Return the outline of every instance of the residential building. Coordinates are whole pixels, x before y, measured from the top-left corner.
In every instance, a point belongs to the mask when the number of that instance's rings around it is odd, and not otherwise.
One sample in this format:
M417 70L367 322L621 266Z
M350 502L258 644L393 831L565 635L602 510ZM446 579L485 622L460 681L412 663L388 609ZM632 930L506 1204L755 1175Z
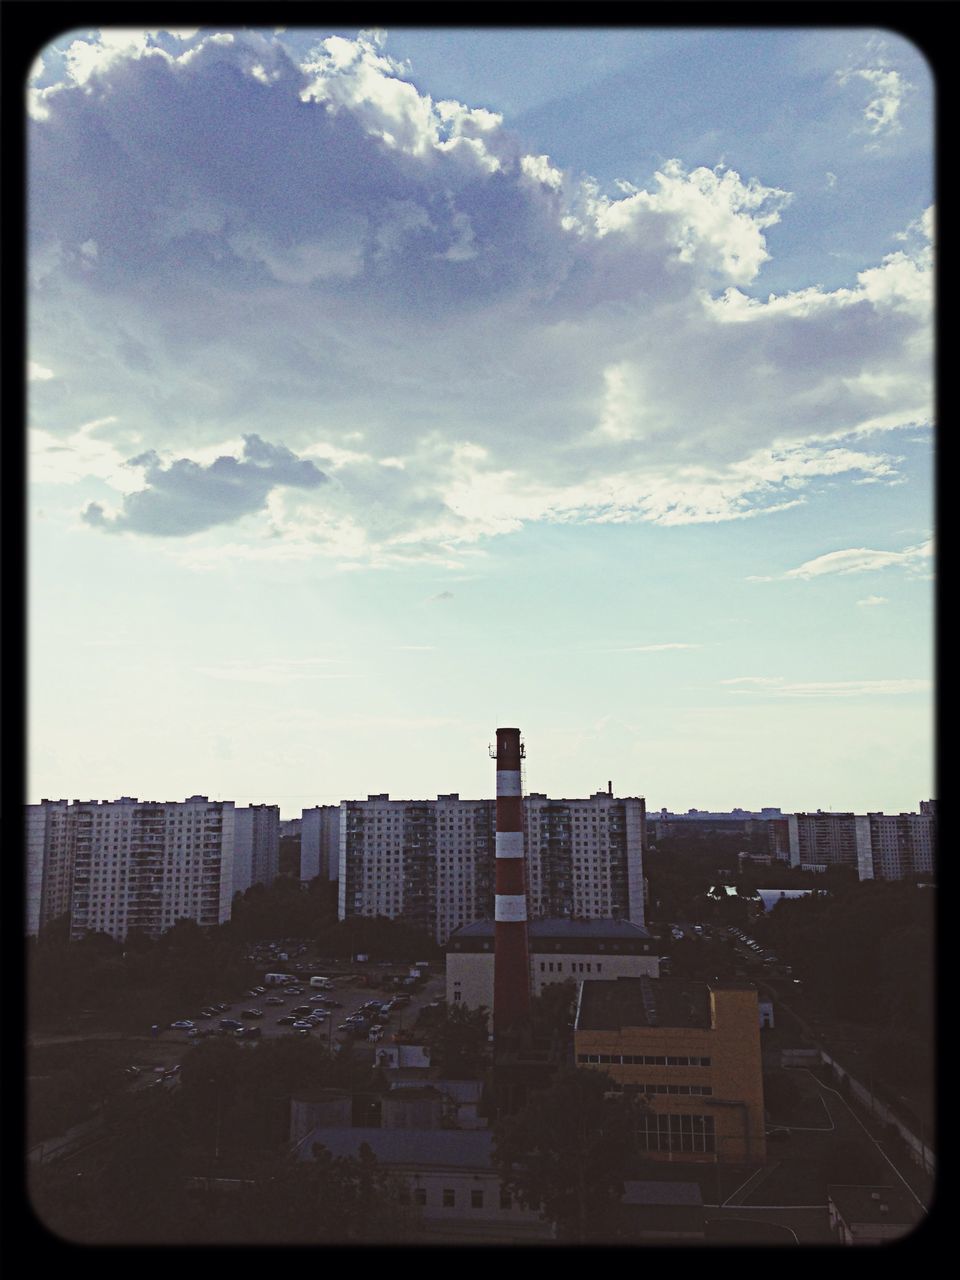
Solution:
M372 914L402 919L432 934L441 945L456 928L494 915L495 800L463 800L455 793L429 801L396 801L385 794L368 796L367 801L345 801L340 805L339 918ZM616 798L608 790L582 800L553 800L534 792L524 799L524 844L529 917L623 918L642 926L645 916L643 857L646 840L644 799Z
M838 864L855 868L860 879L901 879L917 874L931 874L934 869L936 833L936 802L921 802L921 812L887 815L881 812L860 815L819 811L789 815L787 819L789 854L791 865L819 871Z
M322 805L303 810L299 821L300 839L300 862L299 877L303 883L319 877L329 880L336 880L339 874L341 805Z
M48 801L27 807L27 930L39 932L58 916L69 912L72 938L100 930L122 941L132 929L155 937L184 917L205 925L216 925L230 918L233 895L276 874L279 812L276 805L237 810L232 801L212 801L198 794L182 802L153 802L125 796L116 801Z
M280 822L278 806L263 804L234 809L234 859L233 892L243 892L254 884L270 885L277 878L279 867Z
M595 1067L611 1076L618 1089L638 1100L633 1122L637 1145L650 1159L752 1164L765 1162L766 1155L758 991L749 984L704 984L680 979L623 978L582 983L574 1030L576 1066Z
M872 859L872 878L896 880L919 874L931 874L934 870L936 820L935 809L924 812L887 815L881 812L868 814Z
M817 870L822 870L831 865L847 865L857 870L861 878L868 878L872 871L869 822L865 818L850 814L819 811L815 813L799 813L787 816L790 865Z
M658 946L646 929L629 921L553 919L535 918L528 923L531 995L539 996L547 984L569 980L577 982L615 979L619 977L659 976ZM484 920L460 928L451 935L446 946L446 995L449 1008L458 1003L470 1008L484 1007L492 1011L494 995L494 921Z

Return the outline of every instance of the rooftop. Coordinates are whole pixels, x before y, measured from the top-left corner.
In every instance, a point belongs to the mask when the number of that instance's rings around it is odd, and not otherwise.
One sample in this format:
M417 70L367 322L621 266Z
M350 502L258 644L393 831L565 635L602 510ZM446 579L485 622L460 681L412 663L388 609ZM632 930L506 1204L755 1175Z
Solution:
M603 919L574 919L564 917L560 918L539 918L530 920L527 926L528 938L615 939L646 940L652 937L645 928L625 920ZM485 919L463 926L450 935L450 941L459 938L494 938L494 920Z
M848 1226L890 1224L911 1225L919 1221L921 1214L920 1206L902 1190L888 1186L832 1184L828 1186L828 1196Z
M673 979L658 979L642 976L587 982L582 985L576 1025L578 1031L621 1029L625 1027L710 1027L710 987L707 983ZM724 983L722 989L756 991L750 983Z
M311 1160L313 1143L320 1143L335 1157L357 1157L361 1144L366 1143L379 1162L387 1166L444 1166L488 1171L492 1170L491 1155L493 1136L488 1130L447 1130L317 1127L301 1145L299 1152L300 1160Z

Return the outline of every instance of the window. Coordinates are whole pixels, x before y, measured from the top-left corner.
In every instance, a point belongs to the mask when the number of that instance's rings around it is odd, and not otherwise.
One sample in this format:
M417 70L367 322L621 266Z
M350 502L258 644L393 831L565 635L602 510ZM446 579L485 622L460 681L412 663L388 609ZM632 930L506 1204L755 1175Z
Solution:
M501 1210L508 1210L512 1208L512 1199L509 1191L501 1188L499 1200Z
M455 1189L443 1189L442 1196L442 1201L443 1207L455 1207Z
M482 1209L484 1205L484 1194L482 1189L471 1190L471 1208L476 1209Z
M420 1206L425 1206L427 1203L427 1194L425 1188L415 1188L413 1192L413 1204Z

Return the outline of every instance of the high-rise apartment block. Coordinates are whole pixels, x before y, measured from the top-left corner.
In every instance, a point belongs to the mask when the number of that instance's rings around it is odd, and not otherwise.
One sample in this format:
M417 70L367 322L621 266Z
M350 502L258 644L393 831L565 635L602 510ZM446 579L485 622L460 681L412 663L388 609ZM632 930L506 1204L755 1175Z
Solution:
M921 812L887 815L881 812L862 815L818 811L791 815L786 819L790 863L795 866L823 870L832 865L847 865L856 869L860 879L899 879L933 872L936 836L936 802L921 802Z
M323 805L303 810L299 825L301 846L300 859L300 878L303 883L318 877L330 880L337 880L339 872L340 830L341 805Z
M388 795L370 795L366 801L344 801L340 807L339 919L362 915L401 918L431 934L442 945L453 930L476 920L494 918L495 800L462 800L456 793L422 801L392 801ZM608 790L584 799L550 799L536 792L524 797L523 842L529 915L533 917L622 918L642 926L645 918L643 858L646 841L644 799L616 798Z
M182 802L151 802L125 796L115 802L47 801L27 807L27 933L38 933L55 918L69 912L72 938L99 930L123 941L131 930L155 937L182 918L192 919L203 925L216 925L230 918L233 895L257 883L270 883L276 876L279 840L279 807L263 805L238 810L232 801L212 801L198 794Z

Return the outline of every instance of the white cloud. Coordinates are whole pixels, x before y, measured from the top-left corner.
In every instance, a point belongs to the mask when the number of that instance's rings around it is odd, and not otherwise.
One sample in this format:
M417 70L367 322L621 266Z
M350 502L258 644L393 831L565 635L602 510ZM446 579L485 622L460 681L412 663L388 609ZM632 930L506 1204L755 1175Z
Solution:
M929 692L932 686L930 679L912 678L868 680L790 682L781 678L741 678L741 681L723 681L724 684L749 684L746 688L730 689L733 694L764 693L791 698L834 698L871 697Z
M698 643L675 643L671 642L634 646L621 647L603 651L610 652L655 652L671 650L687 650L698 649L703 646Z
M845 85L855 78L867 82L872 95L863 109L864 126L869 134L874 137L898 132L901 128L900 111L906 96L914 87L897 71L880 66L876 67L850 69L836 73L839 84Z
M846 574L873 571L894 567L909 569L924 569L933 555L933 538L923 543L898 552L858 548L845 549L824 554L787 571L782 577L807 579L830 574Z
M55 376L52 370L34 361L30 360L28 363L28 381L47 381Z
M31 211L31 344L57 377L31 389L31 407L52 478L55 448L90 454L75 438L77 419L112 412L94 473L128 493L132 477L120 473L133 422L147 450L210 467L228 440L257 434L322 467L331 479L321 492L271 491L261 513L230 541L209 535L179 552L198 568L229 559L331 558L347 566L420 562L456 567L479 541L535 521L648 522L666 525L748 519L796 507L824 477L894 481L898 458L848 447L855 438L931 421L931 211L918 216L903 247L841 289L806 288L761 300L745 293L768 259L767 230L790 213L788 192L757 177L666 161L643 188L622 182L613 195L525 150L494 113L421 94L376 34L322 40L301 65L278 36L140 35L72 42L64 83L44 86L46 117L31 126L31 164L38 192Z
M870 595L856 602L858 606L865 607L881 606L889 602L888 598L875 595Z

